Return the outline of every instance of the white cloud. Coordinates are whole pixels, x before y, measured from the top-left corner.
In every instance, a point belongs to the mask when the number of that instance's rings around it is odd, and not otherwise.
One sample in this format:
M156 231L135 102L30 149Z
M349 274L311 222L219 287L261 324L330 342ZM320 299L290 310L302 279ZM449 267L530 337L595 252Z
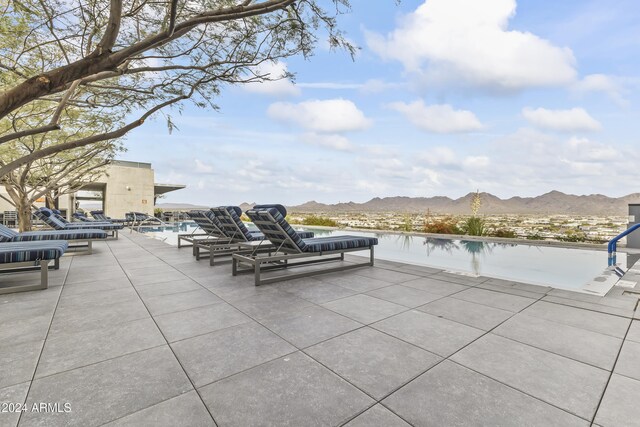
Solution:
M616 78L602 74L592 74L586 76L581 80L576 83L573 87L574 91L581 93L598 92L606 94L612 101L621 106L626 106L630 103L624 96L624 89L622 84Z
M436 147L422 153L419 157L421 161L431 166L459 166L459 159L455 152L449 148L445 147Z
M572 158L586 163L601 162L611 162L621 158L622 154L612 146L592 141L586 138L571 137L567 143L568 153Z
M262 81L253 82L243 85L244 89L250 92L278 97L283 96L298 96L301 92L300 88L290 81L289 78L286 64L278 61L274 62L269 61L261 64L253 70L255 75L261 77Z
M366 36L369 47L385 59L400 61L408 72L427 82L437 81L469 86L512 91L529 87L563 85L573 82L575 78L575 59L570 49L557 47L548 41L528 32L508 30L509 21L516 13L516 0L495 0L489 1L467 0L426 0L414 12L403 17L395 30L386 36L367 31Z
M328 100L313 100L296 103L279 102L269 105L267 112L268 116L275 120L290 124L296 125L308 131L323 133L337 133L363 130L371 126L372 121L365 117L364 113L351 101L343 99L332 99Z
M341 151L353 151L354 147L346 137L336 134L319 134L311 132L310 133L306 133L300 136L300 140L305 143L308 144Z
M542 108L533 109L531 108L523 108L522 113L524 118L538 128L565 132L580 131L597 131L602 129L602 125L585 110L582 108L574 108L566 110L553 110Z
M214 169L212 165L205 163L198 159L195 159L195 172L200 173L212 173Z
M440 133L460 133L477 131L483 129L483 125L478 119L473 112L465 110L454 110L449 104L433 105L426 106L422 100L418 100L408 104L401 102L389 103L389 107L404 114L412 124L425 131Z
M463 163L464 167L470 169L482 169L487 167L490 165L490 161L489 157L485 156L468 156L464 158Z

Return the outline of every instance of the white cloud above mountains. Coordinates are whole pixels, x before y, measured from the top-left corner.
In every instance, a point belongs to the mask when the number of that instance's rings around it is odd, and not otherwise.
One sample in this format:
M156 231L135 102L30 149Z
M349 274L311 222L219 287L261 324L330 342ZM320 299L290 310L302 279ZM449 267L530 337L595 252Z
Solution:
M331 99L327 100L311 100L298 103L277 102L270 105L267 110L267 114L270 118L286 124L297 126L307 131L322 133L339 133L364 130L370 127L373 123L352 101L343 99Z
M366 32L367 45L382 58L401 62L409 74L423 82L439 83L504 91L513 91L533 87L567 85L576 79L575 59L571 49L555 46L549 41L529 32L508 30L509 21L516 13L516 0L504 0L481 1L473 0L426 0L413 12L403 17L395 30L385 36L374 32Z
M484 129L483 125L473 112L466 110L456 110L448 104L426 105L421 99L410 103L396 102L389 104L390 108L405 115L410 122L417 127L425 131L444 134L451 133L461 133L478 131Z
M605 94L614 102L620 106L624 107L629 105L629 101L625 97L625 90L622 84L618 80L617 78L601 74L589 74L573 85L573 90L579 93L599 92Z
M542 108L533 109L525 107L522 111L523 117L531 124L541 129L564 132L597 131L602 130L602 125L585 110L582 108L575 108L564 110L554 110Z

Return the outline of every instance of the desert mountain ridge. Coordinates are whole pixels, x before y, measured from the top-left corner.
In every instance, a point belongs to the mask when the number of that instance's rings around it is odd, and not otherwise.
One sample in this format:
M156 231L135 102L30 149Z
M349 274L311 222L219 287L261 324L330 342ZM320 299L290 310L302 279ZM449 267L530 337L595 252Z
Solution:
M479 214L531 214L541 215L550 214L607 215L624 216L628 215L628 204L640 203L640 193L635 193L617 198L609 197L601 194L581 195L566 194L559 191L552 191L535 197L514 197L503 199L489 193L480 193L482 202ZM380 198L376 197L364 203L351 202L332 204L327 204L311 201L295 206L287 206L290 212L313 213L383 212L410 212L414 213L430 211L435 214L452 214L459 215L470 214L470 204L474 193L470 193L462 197L454 199L445 196L423 197L410 197L400 196ZM243 203L240 207L244 210L252 207L256 203Z

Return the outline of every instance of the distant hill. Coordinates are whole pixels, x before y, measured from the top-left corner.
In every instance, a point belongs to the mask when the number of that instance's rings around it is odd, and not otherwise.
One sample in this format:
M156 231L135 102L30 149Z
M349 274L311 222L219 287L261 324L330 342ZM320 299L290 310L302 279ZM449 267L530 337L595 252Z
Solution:
M640 192L617 198L613 198L598 194L576 196L556 191L551 192L535 197L514 197L507 199L501 199L489 193L481 193L482 203L480 213L485 214L570 214L627 216L629 203L640 203ZM312 201L296 206L287 207L290 211L315 213L346 212L425 212L429 209L432 213L447 214L470 214L470 203L474 193L469 193L463 197L456 199L440 196L427 198L423 197L414 198L401 196L380 198L376 197L364 203L352 203L324 204Z

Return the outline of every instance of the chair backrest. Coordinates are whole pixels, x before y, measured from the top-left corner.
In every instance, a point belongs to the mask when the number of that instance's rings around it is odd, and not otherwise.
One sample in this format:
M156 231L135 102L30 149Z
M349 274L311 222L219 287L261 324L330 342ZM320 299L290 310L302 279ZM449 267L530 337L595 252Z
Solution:
M54 214L50 209L43 207L38 210L34 213L37 218L43 221L48 225L55 229L61 230L66 229L65 224L61 222L58 218L56 218Z
M222 227L220 223L210 211L206 210L192 210L187 212L187 216L193 220L203 231L208 234L215 237L226 237L220 228Z
M95 210L90 212L92 216L92 217L98 220L107 220L108 218L108 216L107 218L102 210Z
M11 242L15 237L19 235L20 234L3 225L0 225L0 242Z
M211 211L215 217L220 223L222 232L233 241L251 241L255 239L240 218L242 214L242 212L240 208L236 206L222 206L215 208L211 208Z
M64 224L69 224L69 222L66 218L62 216L61 211L56 209L51 209L52 212L55 217L56 218L61 222Z
M290 253L299 253L305 251L306 246L303 240L294 229L290 226L286 220L286 209L281 205L257 205L245 212L252 221L260 230L265 236L265 238L275 245L281 252Z

